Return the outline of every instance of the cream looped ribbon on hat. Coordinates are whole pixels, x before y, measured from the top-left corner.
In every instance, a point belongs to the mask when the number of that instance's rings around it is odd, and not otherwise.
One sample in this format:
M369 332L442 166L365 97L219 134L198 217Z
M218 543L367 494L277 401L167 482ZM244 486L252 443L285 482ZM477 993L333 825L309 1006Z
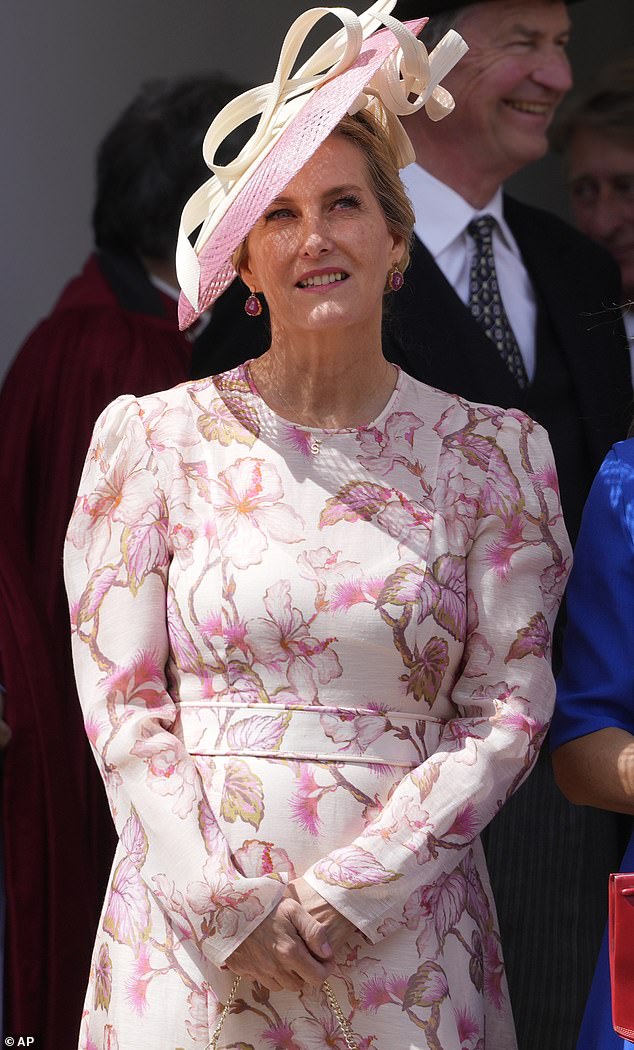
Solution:
M390 14L397 0L377 0L363 15L357 15L349 9L320 7L306 11L295 20L285 37L273 82L245 91L225 106L210 125L203 143L203 158L213 174L192 196L183 209L177 243L176 268L180 285L189 302L198 310L200 268L197 254L206 242L236 195L315 91L350 67L357 59L364 41L382 24L393 33L398 45L348 110L352 114L366 107L381 111L382 119L387 125L402 168L414 160L413 147L398 117L414 113L424 106L429 117L438 121L454 108L453 97L439 84L468 48L457 32L449 31L429 56L425 47L407 27ZM292 69L309 32L325 15L336 15L344 27L331 37L292 75ZM259 115L257 127L234 161L226 165L218 165L214 160L219 146L238 126ZM199 227L200 231L193 248L188 237Z

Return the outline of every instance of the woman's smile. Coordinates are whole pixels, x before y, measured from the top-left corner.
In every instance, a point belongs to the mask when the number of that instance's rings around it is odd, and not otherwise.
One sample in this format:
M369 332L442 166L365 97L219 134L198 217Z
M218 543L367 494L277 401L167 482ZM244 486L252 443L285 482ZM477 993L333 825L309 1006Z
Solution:
M306 291L315 291L319 292L323 289L325 290L348 280L349 274L340 269L326 268L311 271L303 276L297 283L296 287Z

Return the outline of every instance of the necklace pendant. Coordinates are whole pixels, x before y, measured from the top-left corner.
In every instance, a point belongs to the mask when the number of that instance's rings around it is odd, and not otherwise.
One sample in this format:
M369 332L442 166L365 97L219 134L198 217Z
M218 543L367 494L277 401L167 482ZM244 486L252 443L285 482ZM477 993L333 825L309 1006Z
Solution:
M315 456L319 455L320 450L321 442L314 437L310 444L310 452Z

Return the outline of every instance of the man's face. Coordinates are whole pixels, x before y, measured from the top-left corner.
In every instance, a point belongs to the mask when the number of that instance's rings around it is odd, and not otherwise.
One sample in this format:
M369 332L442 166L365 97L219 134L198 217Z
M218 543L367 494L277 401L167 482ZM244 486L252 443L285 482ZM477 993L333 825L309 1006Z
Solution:
M627 146L598 131L582 128L573 133L567 156L568 182L574 221L579 229L604 246L614 256L620 267L624 289L629 298L634 298L634 145Z
M456 109L449 119L452 135L466 146L471 158L476 157L483 172L497 175L499 182L544 154L548 147L546 132L558 104L573 83L566 51L570 25L565 3L542 0L489 0L476 4L465 16L458 28L471 49L445 80L456 101Z

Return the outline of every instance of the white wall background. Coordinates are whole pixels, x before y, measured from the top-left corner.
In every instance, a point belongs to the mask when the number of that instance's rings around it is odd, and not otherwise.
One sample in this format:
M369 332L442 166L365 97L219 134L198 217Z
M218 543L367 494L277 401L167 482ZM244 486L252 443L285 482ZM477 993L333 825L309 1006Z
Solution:
M80 266L89 251L94 155L101 137L144 80L157 76L169 76L215 69L234 74L246 82L258 83L273 76L278 46L292 17L320 1L306 0L4 0L0 28L0 98L2 102L0 181L1 278L0 305L4 334L0 346L0 378L29 330L48 312L65 282ZM634 0L583 0L572 7L576 29L571 56L578 76L582 77L634 38ZM550 161L515 180L514 189L521 196L561 211L563 204L557 163ZM348 5L359 12L369 5L362 0L348 0Z

